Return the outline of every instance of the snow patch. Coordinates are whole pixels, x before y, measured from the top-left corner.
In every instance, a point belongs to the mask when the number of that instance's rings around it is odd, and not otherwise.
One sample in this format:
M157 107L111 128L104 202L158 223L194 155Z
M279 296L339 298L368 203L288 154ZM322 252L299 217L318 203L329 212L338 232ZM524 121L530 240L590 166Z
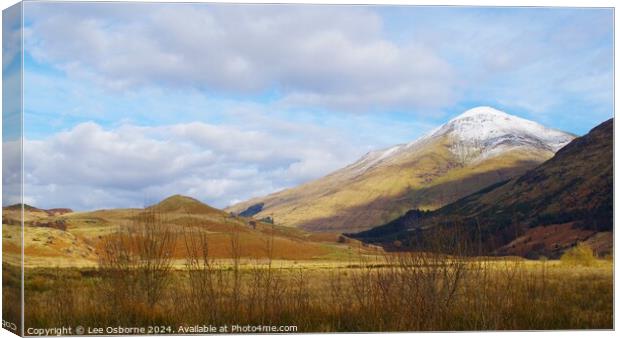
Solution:
M450 150L461 160L465 163L497 155L518 147L528 146L533 148L555 152L571 141L574 137L567 133L543 126L535 122L511 115L490 107L477 107L467 111L451 120L430 135L431 138L446 136L452 137L454 143Z
M497 109L485 106L470 109L441 126L436 128L422 137L410 143L398 145L386 149L369 152L359 160L344 169L352 174L357 175L399 156L403 153L416 148L423 147L426 142L442 137L449 137L452 141L450 149L460 163L467 164L495 156L519 148L527 148L555 152L574 139L573 135L554 129L546 127L535 122L511 115Z
M363 172L369 169L382 162L382 161L391 157L402 149L404 145L397 145L390 148L370 152L365 155L359 160L350 166L348 167L356 172Z

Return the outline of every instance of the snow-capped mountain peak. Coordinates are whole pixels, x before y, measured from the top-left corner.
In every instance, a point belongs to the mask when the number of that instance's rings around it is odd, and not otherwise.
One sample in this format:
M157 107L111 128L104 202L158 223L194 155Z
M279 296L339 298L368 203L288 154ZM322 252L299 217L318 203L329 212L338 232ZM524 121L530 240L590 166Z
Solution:
M447 136L453 138L453 144L450 149L453 153L463 161L468 162L489 157L512 149L526 147L555 152L572 140L574 136L564 132L546 127L535 122L511 115L491 107L482 106L473 108L454 118L427 137L433 138Z
M405 145L398 145L385 149L370 152L350 167L354 167L357 172L362 172L377 165L416 148L423 147L425 143L444 137L450 138L449 146L450 151L454 154L458 161L464 164L486 159L514 149L535 150L555 152L571 141L575 136L555 129L545 127L538 123L512 115L488 106L480 106L468 110L420 138Z

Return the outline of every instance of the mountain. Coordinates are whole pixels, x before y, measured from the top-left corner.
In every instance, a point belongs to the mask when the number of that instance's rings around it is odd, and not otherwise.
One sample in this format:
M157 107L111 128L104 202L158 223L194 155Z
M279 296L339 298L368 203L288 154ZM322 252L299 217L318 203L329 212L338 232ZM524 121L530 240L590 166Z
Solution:
M560 148L573 139L573 135L545 127L534 122L510 115L490 107L477 107L467 111L414 142L368 153L356 162L317 180L263 197L253 199L230 207L228 211L260 218L270 216L279 224L299 227L313 231L360 231L393 220L413 208L432 210L472 193L490 184L516 176L550 158Z
M613 213L613 118L592 129L587 135L577 138L561 149L548 161L518 177L497 183L428 214L413 209L403 216L384 225L352 236L373 243L382 243L388 247L394 243L411 247L423 242L430 229L440 226L464 229L465 236L471 239L478 238L482 244L483 252L504 255L541 256L556 257L579 241L586 241L600 254L610 253L612 249Z

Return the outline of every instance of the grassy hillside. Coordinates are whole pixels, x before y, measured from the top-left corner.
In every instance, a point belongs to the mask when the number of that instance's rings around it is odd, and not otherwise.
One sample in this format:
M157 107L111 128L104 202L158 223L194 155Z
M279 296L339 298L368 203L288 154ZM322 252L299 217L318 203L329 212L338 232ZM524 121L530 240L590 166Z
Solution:
M492 157L469 163L465 163L451 152L452 142L448 137L431 140L399 156L366 171L358 171L350 166L318 180L262 198L254 199L234 206L226 210L239 213L263 203L261 211L255 214L255 218L272 216L277 224L302 228L311 231L357 231L370 228L397 218L412 208L435 209L478 190L492 183L503 180L525 172L553 155L550 151L514 150Z

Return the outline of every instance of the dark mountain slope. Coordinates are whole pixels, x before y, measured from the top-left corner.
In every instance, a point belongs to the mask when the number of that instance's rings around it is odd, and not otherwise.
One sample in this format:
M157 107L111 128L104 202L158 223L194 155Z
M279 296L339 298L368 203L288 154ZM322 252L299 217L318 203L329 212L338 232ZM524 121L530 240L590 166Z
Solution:
M388 247L397 240L405 246L413 249L422 242L430 229L441 225L448 228L461 227L469 239L478 239L486 253L534 255L543 254L556 256L579 240L586 240L597 233L611 231L613 227L613 118L592 129L587 135L576 139L558 151L554 157L522 175L513 179L497 183L428 214L411 212L387 224L352 236L370 242L381 243Z

